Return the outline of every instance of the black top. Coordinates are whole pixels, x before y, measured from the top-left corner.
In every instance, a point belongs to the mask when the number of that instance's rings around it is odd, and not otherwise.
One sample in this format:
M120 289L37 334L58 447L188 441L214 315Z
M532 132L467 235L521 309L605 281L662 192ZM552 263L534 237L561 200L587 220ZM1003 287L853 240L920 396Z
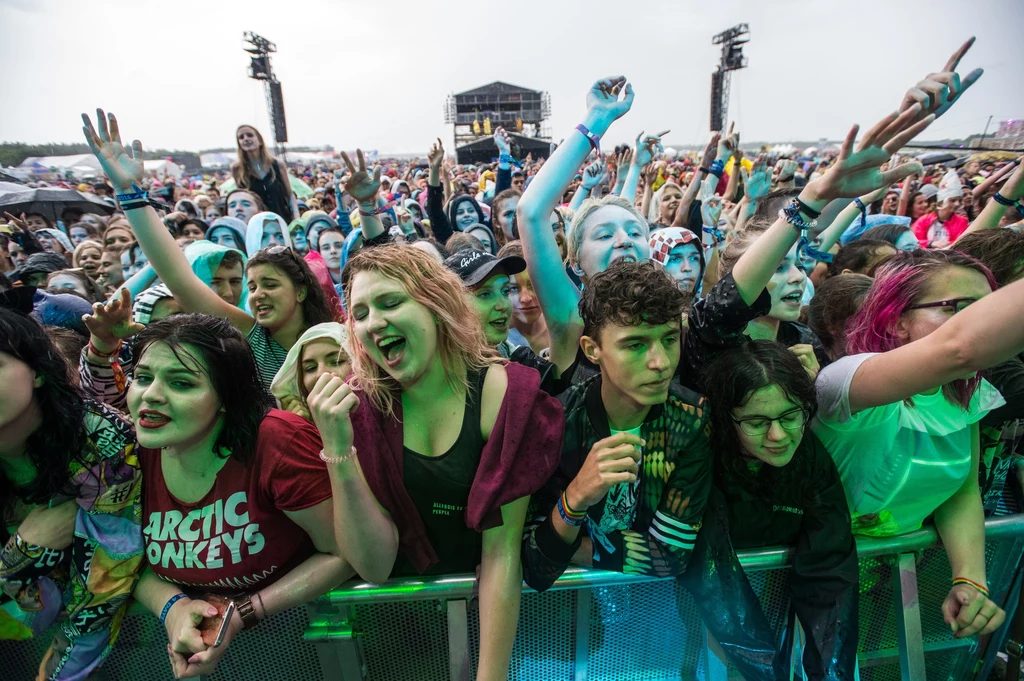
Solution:
M756 470L744 468L739 475L720 465L716 467L716 486L723 491L728 509L730 536L736 550L781 545L794 546L796 550L787 584L793 607L808 636L804 654L804 666L811 679L853 678L858 636L858 563L846 496L835 464L823 444L807 430L791 462L781 470L764 465ZM719 452L718 456L738 456L733 452Z
M1024 465L1024 402L1024 355L1018 355L985 371L982 375L997 389L1006 401L1005 405L988 413L981 421L981 452L980 483L985 514L989 516L1019 513L1024 507L1024 494L1018 481L1018 468Z
M448 451L439 456L425 456L405 447L403 458L403 481L427 530L427 536L440 560L423 574L432 575L473 572L480 563L483 536L466 526L465 513L470 491L479 463L485 441L480 432L482 387L485 373L477 372L469 375L470 382L461 431L456 441ZM420 574L403 554L399 552L392 576L410 576Z
M280 216L289 224L295 217L292 210L289 191L284 183L287 179L287 171L278 161L274 159L274 173L269 172L262 179L251 175L248 179L248 189L259 195L267 210Z

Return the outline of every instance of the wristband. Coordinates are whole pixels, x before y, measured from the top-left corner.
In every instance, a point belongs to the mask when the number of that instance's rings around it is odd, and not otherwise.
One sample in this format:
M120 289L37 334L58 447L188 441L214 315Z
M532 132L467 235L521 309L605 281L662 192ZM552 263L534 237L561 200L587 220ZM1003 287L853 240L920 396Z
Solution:
M119 340L114 350L107 353L102 352L96 349L90 338L88 345L89 352L98 357L105 358L109 358L116 357L121 351L123 344L123 340Z
M347 454L337 457L330 457L325 454L325 450L321 449L319 456L325 462L329 464L335 464L347 462L356 456L357 450L353 445Z
M123 211L133 210L135 209L144 208L151 205L148 200L137 200L119 204L122 210Z
M803 211L801 207L805 205L796 198L794 198L789 205L779 211L779 218L786 220L801 232L812 230L817 226L817 220L813 218L809 221L805 220L801 214Z
M365 211L360 205L359 210L359 215L367 217L372 217L388 212L388 206L383 206L376 208L372 211Z
M811 208L797 197L793 198L801 212L816 220L822 213ZM866 210L863 203L859 198L855 200L862 210Z
M187 597L185 593L179 593L169 599L163 608L159 618L161 624L164 625L167 616L172 606L180 600Z
M507 163L515 166L518 168L522 168L523 165L522 162L516 159L508 154L501 154L499 157L499 163Z
M582 133L588 140L594 150L600 153L600 136L593 133L584 125L581 123L576 126L575 129Z
M572 510L567 501L564 491L557 501L556 506L560 516L565 523L572 527L579 527L583 525L586 516L585 512L577 512Z
M721 179L724 169L724 162L717 158L712 164L708 170L712 174Z
M1014 206L1015 202L1005 197L998 192L996 192L992 197L998 204L1009 207L1010 206Z
M122 203L130 201L143 200L147 200L147 193L143 190L133 181L131 184L132 193L118 194L116 196L118 203Z
M952 580L952 585L965 584L970 585L987 597L989 596L989 592L986 587L965 577L957 577Z
M702 231L707 234L711 235L715 241L715 246L725 241L726 239L725 235L716 227L712 227L702 226Z

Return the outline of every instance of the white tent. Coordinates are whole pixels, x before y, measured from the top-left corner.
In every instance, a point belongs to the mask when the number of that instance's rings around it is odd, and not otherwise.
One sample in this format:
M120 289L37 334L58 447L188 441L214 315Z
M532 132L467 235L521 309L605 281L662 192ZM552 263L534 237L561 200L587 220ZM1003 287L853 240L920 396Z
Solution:
M89 177L103 174L99 163L93 154L76 154L78 155L34 157L28 157L17 167L32 174L40 174L41 169L53 169L62 174L68 171L73 172L78 177Z
M150 176L154 175L162 180L167 177L180 178L182 175L182 170L178 165L165 159L144 160L144 168L146 175Z

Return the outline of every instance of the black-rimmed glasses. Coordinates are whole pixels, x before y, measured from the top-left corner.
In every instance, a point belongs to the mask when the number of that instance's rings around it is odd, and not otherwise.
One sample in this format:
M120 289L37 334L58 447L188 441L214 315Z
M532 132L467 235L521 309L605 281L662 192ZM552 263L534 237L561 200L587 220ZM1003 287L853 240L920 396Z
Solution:
M789 431L800 430L807 422L807 412L799 407L786 412L775 418L760 416L738 419L730 415L732 419L744 433L750 436L763 436L770 430L773 423L778 422L783 429Z
M954 314L963 311L967 307L979 299L970 297L958 298L919 304L908 306L907 310L934 308L949 308L953 310Z

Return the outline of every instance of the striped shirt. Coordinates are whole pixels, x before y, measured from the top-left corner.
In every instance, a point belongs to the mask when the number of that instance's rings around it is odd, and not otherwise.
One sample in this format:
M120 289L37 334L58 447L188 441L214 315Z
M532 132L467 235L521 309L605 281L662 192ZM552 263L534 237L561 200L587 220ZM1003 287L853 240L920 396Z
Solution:
M275 376L282 366L287 356L287 350L275 341L267 330L255 323L253 327L247 335L246 339L254 355L261 380L268 392Z

